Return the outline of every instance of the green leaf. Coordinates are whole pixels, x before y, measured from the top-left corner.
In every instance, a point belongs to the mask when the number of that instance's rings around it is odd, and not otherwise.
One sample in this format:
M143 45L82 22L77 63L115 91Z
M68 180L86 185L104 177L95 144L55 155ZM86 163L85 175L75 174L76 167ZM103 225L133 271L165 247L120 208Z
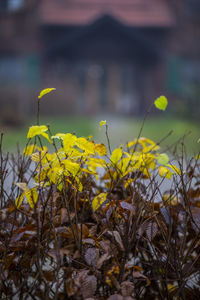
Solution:
M168 104L168 101L166 97L165 96L161 96L154 101L155 106L157 109L165 111L166 108Z
M38 99L40 99L45 95L48 93L49 93L54 90L56 90L56 88L48 88L46 89L45 89L41 91L39 97L38 95Z
M157 158L158 163L163 165L167 165L169 161L169 158L167 154L163 153L161 154L159 154L158 159Z

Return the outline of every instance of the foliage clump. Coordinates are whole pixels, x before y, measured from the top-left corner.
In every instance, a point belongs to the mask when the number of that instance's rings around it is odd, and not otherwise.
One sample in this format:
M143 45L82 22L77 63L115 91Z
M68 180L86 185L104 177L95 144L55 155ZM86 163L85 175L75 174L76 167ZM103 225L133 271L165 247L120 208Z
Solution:
M108 140L108 147L94 142L91 137L79 137L71 133L58 133L53 136L46 125L40 125L38 116L38 124L29 128L28 135L28 143L23 153L16 156L3 155L2 148L0 153L1 177L0 241L0 294L2 299L136 299L193 299L200 296L200 189L200 166L198 156L188 161L182 156L173 164L166 153L161 153L159 145L146 138L140 137L112 151ZM108 128L106 121L101 121L100 127L105 126L107 138ZM9 190L7 185L12 175L13 184ZM51 151L43 142L43 138L51 145ZM168 189L164 190L161 186L167 181ZM43 93L39 99L47 93Z

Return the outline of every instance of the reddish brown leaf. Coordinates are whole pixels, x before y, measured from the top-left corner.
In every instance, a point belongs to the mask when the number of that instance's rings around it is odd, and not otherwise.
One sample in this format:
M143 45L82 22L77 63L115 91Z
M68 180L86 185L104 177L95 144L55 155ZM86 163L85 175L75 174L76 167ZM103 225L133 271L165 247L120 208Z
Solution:
M10 264L14 263L14 258L15 260L16 256L15 254L9 254L11 255L7 255L5 258L4 263L5 269L7 269L12 265Z
M54 276L53 272L49 271L43 271L43 273L42 271L43 275L47 281L52 282L54 281Z
M15 206L12 206L8 207L8 213L11 214L14 210L15 212L16 207Z

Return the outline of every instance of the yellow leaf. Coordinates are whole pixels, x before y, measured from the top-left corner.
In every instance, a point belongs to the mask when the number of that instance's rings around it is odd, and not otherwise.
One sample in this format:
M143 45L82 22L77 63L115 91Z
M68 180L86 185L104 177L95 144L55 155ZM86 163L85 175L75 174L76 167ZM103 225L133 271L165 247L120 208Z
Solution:
M97 196L93 198L95 199L92 200L92 205L93 211L95 211L106 201L107 193L101 193Z
M122 173L124 177L127 173L128 172L129 174L128 169L129 164L130 166L130 157L124 157L126 158L122 158L119 163L118 166L118 168Z
M107 124L106 120L102 121L104 120L100 121L99 125L99 129L101 132L101 128L102 126Z
M31 126L29 129L27 136L27 138L32 138L38 135L43 135L41 136L45 137L51 144L52 142L49 137L47 133L44 133L48 130L47 126L43 125L39 126Z
M56 90L56 88L45 88L47 89L43 89L40 93L38 97L38 99L40 99L45 95L48 93L49 93L54 90Z
M176 174L181 175L181 173L180 169L176 166L172 164L167 164L167 166L171 168Z
M127 179L124 183L124 187L126 188L136 179Z
M118 148L116 149L112 152L111 157L110 159L113 164L115 164L121 159L123 152L121 148Z
M32 154L31 157L32 160L36 162L41 162L43 164L49 162L47 161L47 157L48 153L45 151L40 151L42 152L37 152ZM49 158L52 156L49 154L50 156Z
M83 188L83 186L81 182L78 177L75 177L75 178L79 192L82 192Z
M77 139L77 137L75 135L69 133L65 134L63 137L62 135L63 142L64 150L67 152L74 146Z
M15 203L18 209L20 207L22 203L25 196L25 192L23 192L20 196L19 195L15 201Z
M168 203L170 205L176 205L180 203L181 202L180 198L179 198L176 196L174 196L169 193L165 193L162 197L162 199L163 201Z
M144 137L140 137L139 139L134 139L134 140L129 142L127 145L128 148L131 148L133 145L138 144L142 146L143 148L147 148L145 150L145 152L148 151L153 150L155 151L159 149L160 147L153 141L149 139Z
M52 143L52 142L49 137L47 133L41 133L41 135L45 138L51 143Z
M62 180L62 177L61 177L63 174L63 167L53 167L55 168L51 168L48 172L48 176L51 182L55 183L56 185L61 178Z
M93 171L91 171L85 168L81 168L81 172L83 172L89 174L97 175L97 173Z
M167 287L170 292L171 292L177 287L176 284L168 284Z
M165 178L171 179L172 173L168 168L163 166L159 166L158 171L159 171L159 175L162 177L167 177Z
M41 148L34 144L30 145L29 145L23 150L23 154L26 155L24 156L31 155L37 150L38 151L45 151L43 150L47 151L48 150L46 146L45 148L45 146Z
M26 191L25 190L25 195L29 204L32 209L34 206L37 202L38 198L38 194L36 188L32 188L30 189Z
M107 150L105 145L103 144L96 144L95 147L95 152L101 156L107 155Z
M76 163L72 162L69 160L65 160L62 162L64 165L64 166L68 172L69 171L73 176L76 176L77 174L81 169L80 165Z
M88 155L88 154L84 152L85 153L81 152L81 150L73 148L72 147L72 151L70 153L70 157L71 159L75 159L82 158L82 160L84 159L85 161L85 159Z
M46 132L48 130L47 126L43 125L39 126L31 126L29 129L27 136L27 138L32 138L36 136L36 135L40 135L42 133Z
M91 142L86 139L81 137L82 138L77 138L76 143L75 142L76 146L77 146L82 150L83 150L88 153L91 154L95 154L94 149L95 151L95 146L93 142Z
M106 161L103 159L98 158L88 157L88 161L87 163L88 165L96 168L97 167L105 167L106 165Z
M27 188L27 184L25 183L14 183L23 190L23 193L19 196L17 198L15 202L18 209L20 207L25 197L27 198L27 200L29 203L32 209L34 207L34 203L36 203L38 198L38 194L37 193L36 188L27 189L29 188Z
M23 153L25 156L30 155L36 150L37 150L37 146L33 144L34 145L29 145L24 149Z

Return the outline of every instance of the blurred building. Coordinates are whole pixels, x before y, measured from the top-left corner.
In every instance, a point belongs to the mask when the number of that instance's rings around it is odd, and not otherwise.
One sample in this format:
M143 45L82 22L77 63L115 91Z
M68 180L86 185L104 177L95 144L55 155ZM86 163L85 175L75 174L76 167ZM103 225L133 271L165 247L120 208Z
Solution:
M53 95L49 95L48 104L43 107L44 112L63 113L87 113L91 114L104 112L113 113L133 114L137 115L146 110L148 106L158 95L170 93L176 97L181 97L181 80L179 76L181 60L188 58L188 69L184 72L193 73L199 61L199 52L191 49L190 35L195 26L199 39L199 17L194 21L193 16L199 16L199 0L189 0L180 1L172 0L51 0L0 0L0 80L1 104L4 110L14 107L21 112L32 113L34 99L41 88L56 87L57 91ZM188 13L188 22L184 23L185 13ZM197 21L196 25L190 24ZM192 17L190 21L190 13Z

